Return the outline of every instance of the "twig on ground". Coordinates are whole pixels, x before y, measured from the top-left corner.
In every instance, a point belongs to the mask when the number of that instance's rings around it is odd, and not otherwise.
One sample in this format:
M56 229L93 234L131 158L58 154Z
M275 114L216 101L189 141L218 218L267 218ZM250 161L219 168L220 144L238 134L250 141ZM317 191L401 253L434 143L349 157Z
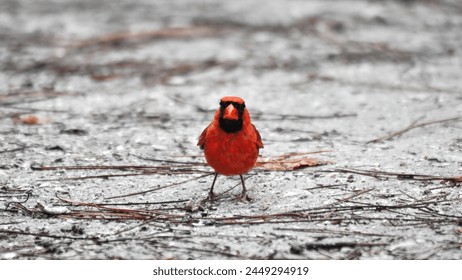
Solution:
M140 195L156 191L162 189L179 185L189 182L201 179L202 178L213 175L215 173L210 172L209 173L190 179L178 182L163 186L151 189L144 191L126 194L117 196L107 197L104 199L111 199L122 198L132 196Z
M337 168L330 170L321 170L318 172L325 172L332 173L336 172L341 173L350 173L367 176L378 178L395 178L401 180L406 180L427 181L445 181L457 183L462 183L462 176L447 177L443 176L428 175L424 174L402 173L390 172L374 170L365 170L349 168Z
M16 152L21 151L26 149L30 147L24 146L23 147L15 148L16 149L4 150L0 151L0 155L1 153L5 153Z
M157 171L172 171L177 173L186 172L204 172L201 170L196 170L187 168L185 167L192 166L203 166L206 164L199 162L185 162L177 161L159 160L155 160L155 161L167 163L173 163L177 165L103 165L63 166L31 166L31 169L35 171L65 170L117 170L126 171L139 170L145 173L154 173Z
M177 174L186 174L207 173L207 174L210 172L196 170L196 171L189 170L191 171L187 172L184 170L179 170L175 171L164 171L148 172L136 173L116 174L112 174L94 175L90 176L72 177L61 178L41 179L37 181L58 181L75 180L96 179L108 179L112 177L120 177L141 176L146 176L156 174L166 175Z
M6 95L2 95L0 98L0 107L8 107L19 104L32 103L44 101L56 98L65 95L81 95L77 92L69 92L49 90L45 89L46 90L28 91L19 91L10 93Z
M119 44L123 42L159 39L188 38L208 36L217 34L217 30L208 27L198 26L192 26L194 27L172 28L167 28L155 30L134 32L121 32L108 34L98 37L91 38L86 40L78 41L73 43L68 46L70 48L84 48L101 45Z
M358 115L355 113L346 113L348 114L337 113L330 115L305 115L285 114L281 114L274 113L270 114L257 114L252 118L259 121L265 121L286 120L297 120L318 119L329 119L344 118L355 117Z
M5 210L9 210L8 209L11 204L15 204L16 206L21 205L19 206L23 206L22 204L27 202L32 194L32 190L30 190L25 193L28 196L23 200L25 201L14 201L6 203Z
M460 117L456 117L438 120L419 123L418 124L419 119L407 127L398 131L391 133L385 136L367 141L366 143L375 143L380 142L386 140L388 140L401 135L413 129L426 126L435 124L444 123L462 120L462 116L458 116Z
M135 154L131 154L134 156L140 159L148 161L157 162L169 163L186 165L189 164L197 165L201 165L205 166L207 165L203 162L184 161L178 161L162 159L148 158L139 156ZM202 155L200 156L190 156L193 157L203 157ZM184 157L190 157L188 156L181 156Z
M103 206L127 206L146 205L150 205L169 204L174 204L179 203L186 202L190 201L188 199L184 199L182 200L160 201L156 202L139 202L115 203L97 203L94 205ZM54 206L66 206L63 204L58 204ZM85 205L79 205L82 206L87 206ZM176 208L179 209L181 208Z
M274 230L289 231L301 232L318 233L322 233L332 235L330 234L349 235L353 235L358 236L356 235L370 236L391 237L396 237L396 235L389 235L385 234L371 233L356 231L348 231L334 230L318 228L286 228L278 227L273 229L276 229Z
M358 191L355 191L353 195L347 197L342 199L337 199L336 198L337 202L332 203L332 205L337 204L341 202L345 202L351 200L351 199L362 195L371 191L375 189L376 188L369 188L371 189L366 189Z
M338 242L334 243L309 243L305 244L305 249L309 250L324 249L329 249L327 250L334 249L340 249L344 247L367 247L382 246L386 246L390 244L386 243L372 243L352 242Z

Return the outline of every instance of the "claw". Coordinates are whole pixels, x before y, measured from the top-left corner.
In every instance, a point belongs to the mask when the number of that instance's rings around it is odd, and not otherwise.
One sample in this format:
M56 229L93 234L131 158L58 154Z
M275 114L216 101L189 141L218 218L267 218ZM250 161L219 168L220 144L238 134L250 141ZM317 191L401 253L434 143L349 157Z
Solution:
M208 201L212 202L216 199L216 195L215 193L211 191L211 193L210 191L208 195L204 200L204 201Z
M246 192L244 192L239 195L235 197L235 199L243 202L251 202L253 199L249 196L248 195Z
M245 187L244 180L242 175L240 175L241 182L242 186L242 190L241 194L236 197L236 199L245 202L249 202L253 200L252 198L247 195L247 189Z

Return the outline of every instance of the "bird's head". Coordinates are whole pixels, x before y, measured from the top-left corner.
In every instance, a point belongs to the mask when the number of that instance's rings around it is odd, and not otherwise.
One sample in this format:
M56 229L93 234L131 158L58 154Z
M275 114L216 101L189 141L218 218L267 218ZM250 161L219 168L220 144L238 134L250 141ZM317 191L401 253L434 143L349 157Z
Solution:
M241 130L244 122L247 118L249 118L247 110L245 107L245 103L243 99L239 97L231 96L226 96L220 99L220 107L217 111L218 119L220 128L228 133L232 133L237 132Z

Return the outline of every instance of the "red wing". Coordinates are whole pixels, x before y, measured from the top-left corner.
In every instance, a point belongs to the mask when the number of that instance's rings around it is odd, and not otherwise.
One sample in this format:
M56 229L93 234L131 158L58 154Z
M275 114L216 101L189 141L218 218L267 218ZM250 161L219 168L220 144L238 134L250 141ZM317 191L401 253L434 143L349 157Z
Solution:
M256 144L258 149L263 148L263 145L262 140L260 134L254 125L252 124L253 127L257 137L256 141L257 140Z
M206 127L201 134L198 141L197 145L202 149L204 149L206 139L207 131L210 125Z

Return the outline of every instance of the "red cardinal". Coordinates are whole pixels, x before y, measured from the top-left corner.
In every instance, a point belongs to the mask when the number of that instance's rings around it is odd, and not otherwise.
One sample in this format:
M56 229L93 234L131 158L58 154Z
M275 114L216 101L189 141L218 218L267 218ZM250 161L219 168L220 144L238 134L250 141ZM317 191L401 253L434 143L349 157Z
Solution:
M213 120L210 124L201 134L197 145L204 150L206 162L215 170L215 176L207 199L214 200L213 188L218 174L229 176L232 175L239 175L242 183L242 191L238 198L242 200L251 200L247 195L242 174L247 173L254 165L257 159L259 153L259 149L264 147L259 133L252 123L244 101L241 97L227 96L220 99L220 107L216 112Z

